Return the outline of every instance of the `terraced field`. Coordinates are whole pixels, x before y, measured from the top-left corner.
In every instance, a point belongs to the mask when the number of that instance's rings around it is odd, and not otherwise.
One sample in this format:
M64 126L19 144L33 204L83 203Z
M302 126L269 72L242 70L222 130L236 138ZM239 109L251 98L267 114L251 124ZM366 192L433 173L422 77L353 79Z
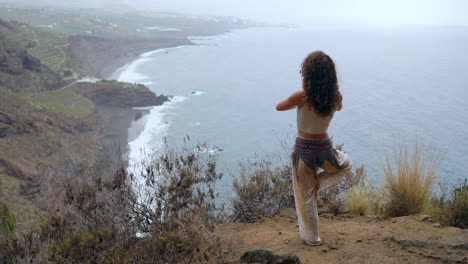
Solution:
M17 40L11 40L22 44L23 48L25 48L34 56L40 59L43 63L56 72L63 74L63 70L65 69L66 55L65 49L67 48L67 35L38 27L34 27L17 22L13 23L13 24L17 25L20 30L19 34L17 34Z

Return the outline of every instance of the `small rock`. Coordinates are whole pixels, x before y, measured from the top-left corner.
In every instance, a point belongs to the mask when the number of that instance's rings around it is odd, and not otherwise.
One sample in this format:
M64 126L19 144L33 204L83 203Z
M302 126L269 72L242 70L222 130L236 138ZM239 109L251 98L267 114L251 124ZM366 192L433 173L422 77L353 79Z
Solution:
M333 250L337 250L338 248L336 246L330 245L329 244L328 248Z
M433 222L433 220L431 216L429 215L418 215L416 216L417 220L422 221Z
M285 255L274 255L271 251L265 250L255 250L249 251L244 253L239 260L231 262L223 262L226 264L242 264L247 263L268 264L301 264L301 262L297 256L293 254Z
M441 224L440 223L436 223L431 226L439 228L441 227Z
M362 242L362 240L361 239L357 239L356 242Z
M278 232L278 235L281 235L282 233L283 232Z

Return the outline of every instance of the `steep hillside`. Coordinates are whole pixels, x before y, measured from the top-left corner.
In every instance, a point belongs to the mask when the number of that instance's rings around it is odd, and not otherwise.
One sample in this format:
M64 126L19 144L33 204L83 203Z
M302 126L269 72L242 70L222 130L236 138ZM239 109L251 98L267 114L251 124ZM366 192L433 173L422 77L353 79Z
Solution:
M0 19L0 86L4 87L14 92L37 92L57 89L65 84L61 77L46 66L42 64L40 60L30 54L26 49L22 47L20 40L18 36L21 32L15 25L7 21Z
M83 164L89 166L106 161L112 152L112 145L118 145L124 149L127 144L127 129L130 124L140 113L131 107L158 105L169 99L164 96L157 96L145 86L111 81L103 81L98 83L78 82L67 84L61 77L22 47L22 31L14 24L0 19L0 200L8 205L19 217L19 223L24 225L33 220L37 214L35 208L45 208L51 200L63 191L62 184L67 177L73 177L74 173Z

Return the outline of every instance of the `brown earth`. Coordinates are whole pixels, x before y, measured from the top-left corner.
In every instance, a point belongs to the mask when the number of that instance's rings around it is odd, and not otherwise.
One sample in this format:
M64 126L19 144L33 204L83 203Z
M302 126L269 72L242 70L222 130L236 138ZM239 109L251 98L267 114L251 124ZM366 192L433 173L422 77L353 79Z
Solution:
M468 263L468 231L453 227L447 227L441 228L439 224L434 222L427 216L419 215L394 218L386 220L376 220L375 218L345 214L337 216L322 212L320 216L320 231L323 244L319 246L309 246L302 242L299 237L297 221L294 209L288 208L281 210L280 214L255 223L229 223L218 226L216 232L221 236L222 241L230 245L229 258L234 260L239 258L244 252L259 249L271 250L276 255L296 254L302 263L318 264L347 263L381 263L386 264L419 263L423 264L442 263Z

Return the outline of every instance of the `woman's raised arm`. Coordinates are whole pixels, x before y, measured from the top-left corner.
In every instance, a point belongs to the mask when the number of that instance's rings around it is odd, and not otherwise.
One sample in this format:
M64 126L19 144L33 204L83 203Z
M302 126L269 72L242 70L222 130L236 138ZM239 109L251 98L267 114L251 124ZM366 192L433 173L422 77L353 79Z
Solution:
M297 91L289 96L289 97L280 102L276 105L276 110L279 111L284 111L296 108L297 107L301 107L304 105L305 99L303 95L303 91Z

